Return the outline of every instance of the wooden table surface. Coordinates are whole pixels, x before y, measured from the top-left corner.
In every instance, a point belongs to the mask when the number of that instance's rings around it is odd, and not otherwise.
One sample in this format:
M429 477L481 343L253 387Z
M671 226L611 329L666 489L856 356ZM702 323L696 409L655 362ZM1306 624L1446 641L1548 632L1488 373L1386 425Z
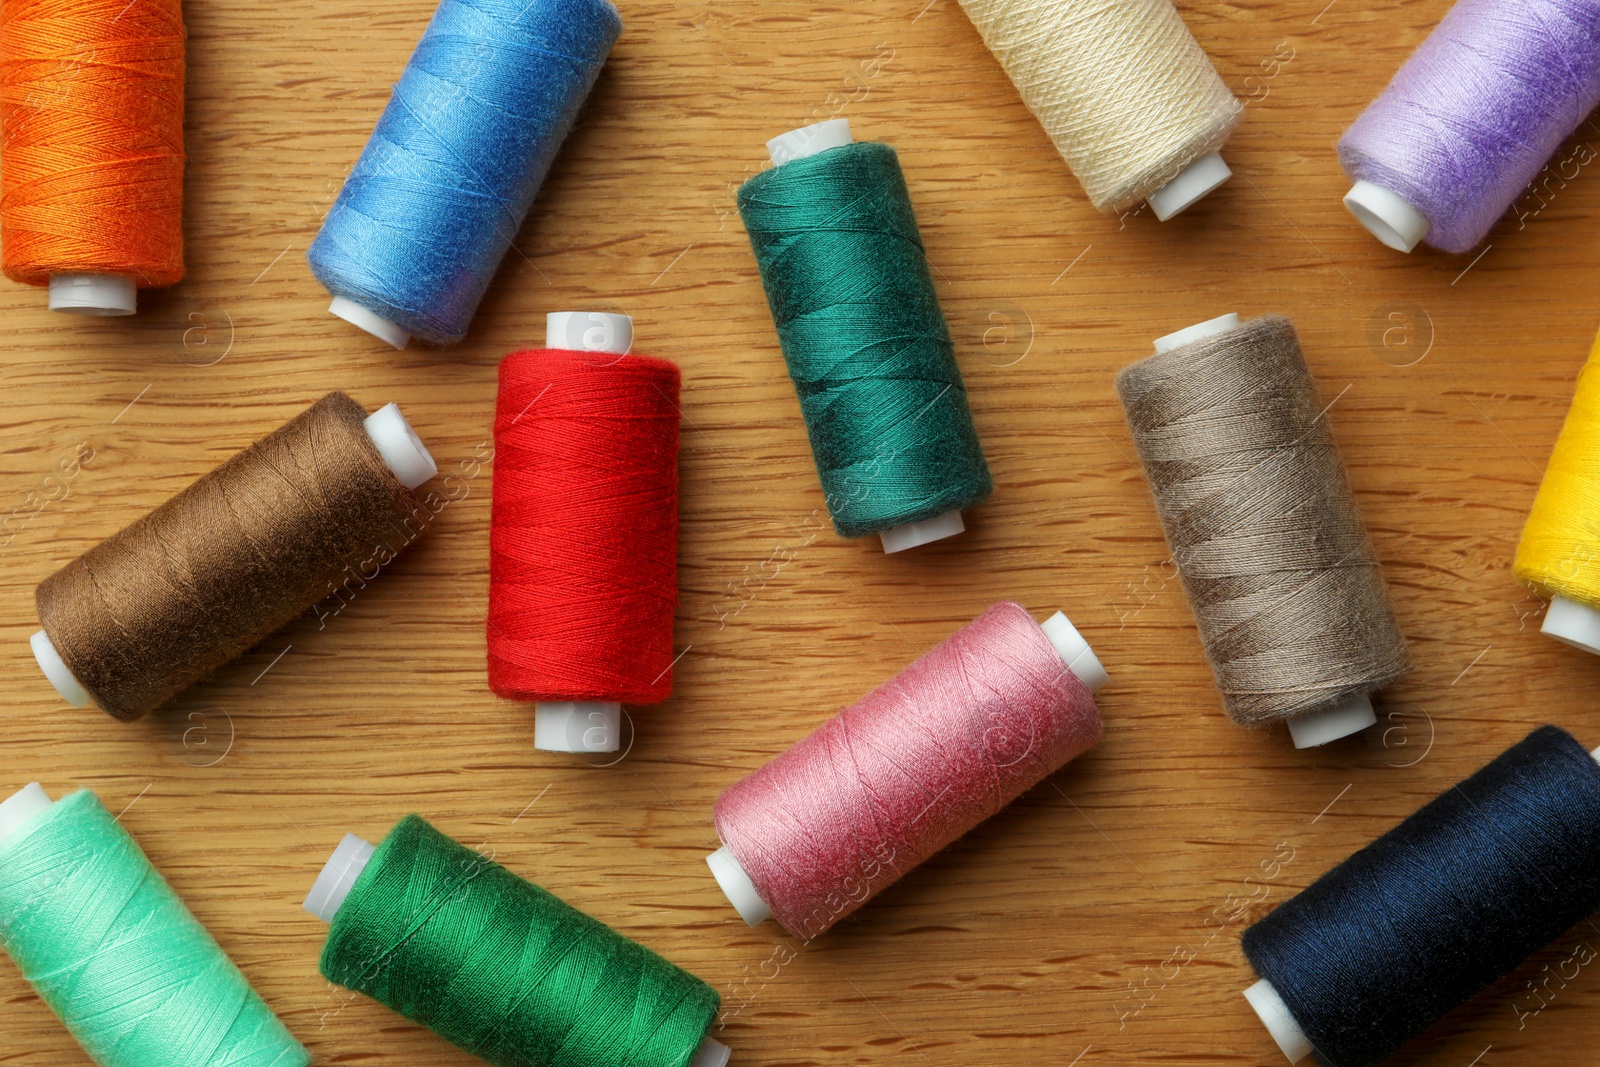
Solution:
M1447 0L1188 0L1183 14L1248 110L1226 153L1236 178L1176 221L1096 214L953 0L624 2L625 35L463 345L396 352L330 316L303 255L431 13L429 2L189 2L188 279L167 292L142 294L138 317L96 321L47 313L43 292L0 283L5 404L0 416L0 659L9 685L3 792L37 779L56 795L80 785L97 790L318 1061L371 1066L477 1063L377 1004L327 984L316 968L325 930L299 903L328 853L347 829L376 840L411 810L698 974L722 991L734 1064L1282 1064L1239 992L1255 979L1237 947L1244 926L1542 722L1600 744L1593 694L1600 663L1538 634L1542 606L1511 577L1512 551L1600 316L1598 125L1587 123L1559 154L1566 167L1495 229L1479 258L1387 251L1346 215L1334 141L1450 5ZM1290 315L1298 325L1417 662L1412 675L1380 696L1380 727L1328 748L1297 753L1282 729L1245 732L1224 719L1111 383L1160 334L1231 310ZM636 318L636 349L676 360L685 370L679 683L670 703L633 713L635 742L612 766L534 750L531 708L492 697L483 670L494 368L504 353L541 342L546 311L623 310ZM37 581L335 387L371 407L397 400L439 459L448 506L414 549L344 605L306 616L161 712L129 725L58 701L27 652ZM718 793L1000 598L1071 615L1109 668L1103 743L900 883L845 926L808 945L738 920L704 867ZM959 538L896 556L832 534L735 200L736 185L764 164L766 137L832 115L899 149L998 489ZM1417 1042L1395 1062L1459 1067L1585 1061L1600 1038L1600 968L1531 990L1600 934L1585 922ZM55 1067L85 1058L10 964L0 965L0 1065ZM65 484L46 476L79 451L91 456Z

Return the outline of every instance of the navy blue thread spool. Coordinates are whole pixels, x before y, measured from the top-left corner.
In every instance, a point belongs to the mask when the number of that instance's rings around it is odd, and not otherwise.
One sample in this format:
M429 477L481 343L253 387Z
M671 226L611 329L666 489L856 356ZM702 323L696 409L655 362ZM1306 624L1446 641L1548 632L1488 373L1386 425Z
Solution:
M329 311L401 349L413 334L436 344L460 341L499 263L508 250L621 29L620 15L608 0L441 0L373 133L307 254L314 275L335 296Z
M1313 1053L1332 1067L1364 1067L1378 1063L1600 906L1600 749L1591 754L1563 730L1545 725L1336 867L1245 932L1241 946L1261 979L1244 994L1292 1064Z

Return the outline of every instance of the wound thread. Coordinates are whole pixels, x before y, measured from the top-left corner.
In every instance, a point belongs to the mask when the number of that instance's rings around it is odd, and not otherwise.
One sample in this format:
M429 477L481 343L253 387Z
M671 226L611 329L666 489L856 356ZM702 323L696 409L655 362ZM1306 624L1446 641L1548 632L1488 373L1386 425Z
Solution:
M1242 948L1258 974L1271 983L1322 1060L1334 1067L1363 1067L1378 1063L1600 906L1600 767L1576 740L1558 728L1545 725L1330 871L1243 933Z
M438 831L415 814L397 824L372 856L333 919L320 963L326 979L373 998L497 1067L604 1067L615 1064L687 1067L715 1017L721 999L711 986Z
M1573 400L1548 463L1518 545L1514 565L1515 576L1543 597L1559 596L1600 609L1600 521L1593 517L1600 515L1600 369L1600 336L1578 377Z
M500 696L521 700L604 701L650 705L666 699L672 690L673 623L677 600L679 395L682 376L674 363L642 356L542 349L511 354L501 363L495 425L495 465L490 535L490 583L487 644L490 687Z
M335 392L44 580L35 591L40 622L71 673L100 707L120 719L132 719L153 710L273 633L353 576L387 564L422 531L429 514L384 462L364 428L365 410L344 394Z
M797 391L828 508L840 536L858 537L972 506L987 498L993 488L897 155L888 145L863 141L787 162L750 178L739 190L738 205L754 250L789 373Z
M307 255L314 275L335 296L350 300L404 331L440 345L461 340L499 264L509 248L621 29L620 15L608 0L442 0L400 79L390 101Z
M1098 210L1116 213L1144 200L1196 160L1223 147L1243 112L1170 0L960 0L965 11Z
M1021 605L1003 600L773 760L726 790L714 805L717 831L779 923L797 938L814 938L851 914L898 879L1098 742L1103 727L1091 691L1063 662L1049 638Z
M150 863L136 842L92 793L80 789L52 805L0 841L0 943L36 991L99 1067L306 1067L312 1059L253 990L246 979Z
M1327 424L1326 414L1290 320L1272 315L1138 362L1120 372L1116 384L1164 530L1229 717L1245 726L1302 716L1371 693L1406 674L1410 664L1388 594Z
M131 277L139 288L169 286L183 278L182 214L185 36L179 0L6 0L0 7L0 263L12 281L46 285L52 275L86 273Z

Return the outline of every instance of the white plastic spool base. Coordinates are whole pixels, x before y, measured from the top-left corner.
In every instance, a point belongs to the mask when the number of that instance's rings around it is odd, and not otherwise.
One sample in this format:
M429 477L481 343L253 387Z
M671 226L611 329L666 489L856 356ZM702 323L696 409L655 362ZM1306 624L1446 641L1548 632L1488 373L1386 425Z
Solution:
M126 316L136 313L137 287L134 279L126 276L107 274L61 274L51 276L48 289L49 310L88 316Z
M1237 329L1243 324L1238 313L1229 313L1199 323L1156 339L1153 344L1155 354L1163 354L1188 344Z
M34 818L46 811L53 805L53 801L39 783L35 782L27 785L0 803L0 842L4 842Z
M760 897L753 882L729 847L725 844L706 858L708 866L727 899L747 925L755 926L771 916L770 906ZM1107 683L1109 676L1088 643L1063 612L1058 611L1040 625L1064 664L1094 693Z
M793 160L816 155L831 149L854 143L848 119L831 119L793 130L773 138L765 143L774 167L780 167Z
M415 489L437 474L437 466L427 449L395 403L389 403L364 419L364 428L385 463L406 488ZM30 636L30 647L41 670L61 697L74 707L82 707L90 702L89 695L67 666L47 633L41 629Z
M1557 596L1550 602L1541 628L1542 632L1568 645L1593 654L1600 654L1600 612L1581 603Z
M1261 979L1244 992L1245 997L1290 1063L1295 1065L1310 1055L1313 1050L1311 1044L1273 986L1265 979Z
M361 305L344 297L334 297L329 307L330 313L382 340L396 349L405 349L409 343L410 335L408 331L385 319Z
M1288 720L1287 726L1296 749L1306 749L1323 745L1366 729L1378 721L1369 697L1361 694L1334 707Z
M1431 223L1414 205L1393 191L1365 180L1359 180L1343 198L1343 203L1364 227L1388 247L1409 254L1431 229Z
M619 750L621 730L621 704L613 702L536 702L534 748L544 751L567 753L610 753Z
M892 554L962 533L966 530L960 510L953 510L923 521L903 524L880 532L880 540L885 554Z
M606 353L625 355L630 352L633 340L633 319L625 315L596 312L557 312L548 314L545 347L552 349Z
M1219 153L1213 152L1197 159L1146 200L1159 221L1165 221L1184 211L1230 179L1233 173Z

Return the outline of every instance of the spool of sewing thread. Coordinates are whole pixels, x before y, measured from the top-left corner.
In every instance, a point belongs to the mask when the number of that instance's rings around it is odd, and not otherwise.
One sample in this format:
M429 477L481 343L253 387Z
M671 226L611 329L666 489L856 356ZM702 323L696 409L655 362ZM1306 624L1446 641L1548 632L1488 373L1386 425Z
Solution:
M1170 548L1230 718L1247 727L1286 719L1296 748L1314 747L1364 729L1377 721L1369 695L1403 676L1410 664L1379 569L1324 416L1325 411L1289 320L1274 315L1244 324L1231 313L1156 340L1155 355L1121 371L1116 383Z
M247 980L154 868L131 836L90 791L79 790L56 802L35 782L0 803L0 943L39 995L99 1067L306 1067L311 1059L249 985Z
M1315 1053L1330 1067L1364 1067L1377 1063L1600 907L1600 749L1593 756L1561 729L1545 725L1327 873L1245 932L1241 946L1261 979L1244 994L1291 1064Z
M841 537L879 533L885 552L896 552L964 532L961 510L986 500L993 488L898 160L893 148L880 143L854 143L848 121L838 118L789 132L767 142L773 168L751 178L739 189L738 204L754 250L791 378L796 386L828 508Z
M327 980L371 997L497 1067L587 1067L604 1063L645 1067L725 1067L731 1052L707 1034L719 1008L719 996L709 985L489 859L447 837L417 815L409 815L376 847L354 834L346 834L321 871L305 901L306 910L331 925L319 966Z
M0 125L5 145L0 157L0 263L10 280L48 287L50 309L86 315L130 315L136 311L137 289L170 286L183 278L182 213L185 42L180 0L9 0L0 9Z
M1600 340L1599 336L1578 379L1572 404L1553 450L1517 549L1513 573L1534 592L1551 600L1541 628L1546 635L1588 652L1600 654L1600 521L1594 520L1594 501L1600 497L1600 368Z
M314 275L334 297L329 311L399 349L414 335L438 345L461 340L495 271L509 248L621 29L620 16L609 0L441 0L366 148L350 174L307 255Z
M1232 177L1220 153L1243 111L1169 0L961 0L962 6L1095 205L1102 212L1120 212L1145 199L1162 222L1188 208Z
M1442 251L1460 253L1474 248L1541 171L1557 148L1600 102L1600 0L1459 0L1401 68L1391 83L1344 134L1337 149L1342 166L1355 183L1343 202L1362 224L1386 246L1408 253L1423 239Z
M500 365L495 435L487 647L490 687L503 698L536 701L535 747L560 752L614 752L620 745L622 703L655 704L671 695L678 533L677 478L680 372L672 362L631 354L632 320L624 315L563 312L548 316L546 348L510 354Z
M706 860L720 887L743 919L752 927L771 915L793 935L809 940L827 930L914 868L1099 741L1102 727L1093 696L1108 677L1086 641L1060 611L1041 626L1017 603L1002 601L781 755L725 791L714 806L721 847Z
M42 628L30 642L40 667L60 695L75 707L93 701L118 719L129 720L151 711L262 640L324 597L366 583L419 533L427 513L412 490L437 473L434 461L394 403L370 415L343 393L330 393L278 430L227 461L136 522L102 542L42 582L35 593Z

